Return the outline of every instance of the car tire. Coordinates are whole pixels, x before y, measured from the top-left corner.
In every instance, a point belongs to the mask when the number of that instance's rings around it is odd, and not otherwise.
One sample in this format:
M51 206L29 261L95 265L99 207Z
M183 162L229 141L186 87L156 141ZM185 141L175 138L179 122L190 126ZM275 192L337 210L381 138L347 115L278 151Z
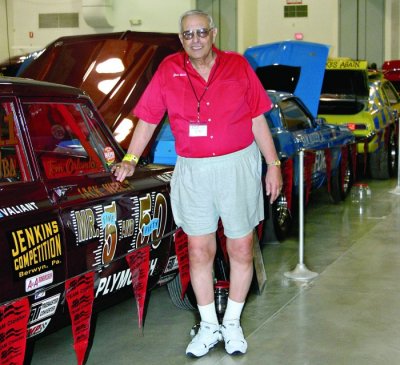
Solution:
M353 182L353 170L351 160L351 155L349 150L348 157L344 163L342 158L337 168L333 171L330 180L330 195L331 199L335 204L339 203L345 199L348 195L351 189ZM344 171L342 174L342 163L347 164L344 167Z
M376 179L381 179L381 180L389 178L389 149L383 145L374 153L369 153L369 170L371 178Z
M183 298L181 296L181 287L182 289L181 283L180 276L181 275L177 274L174 279L167 283L167 288L171 299L173 303L177 308L187 310L197 310L197 304L193 290L190 283Z

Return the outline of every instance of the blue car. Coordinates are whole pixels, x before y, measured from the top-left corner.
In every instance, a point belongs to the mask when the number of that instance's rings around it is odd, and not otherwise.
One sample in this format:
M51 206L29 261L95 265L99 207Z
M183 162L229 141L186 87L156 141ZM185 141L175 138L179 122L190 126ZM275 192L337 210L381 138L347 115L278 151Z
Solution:
M283 240L290 230L295 210L299 189L299 151L303 150L305 155L304 162L305 198L306 204L311 191L327 185L330 196L333 202L338 203L346 197L352 185L354 174L353 167L356 153L354 136L347 127L327 124L324 119L316 118L323 77L329 48L324 45L300 41L286 41L256 46L247 49L244 55L252 66L274 104L273 108L266 116L282 166L284 185L281 195L273 205L270 212L277 238Z
M275 107L266 116L282 166L284 185L281 195L271 207L265 198L265 213L272 221L276 237L282 241L291 230L299 189L299 151L305 150L304 162L306 202L311 191L327 185L331 199L337 204L347 196L353 181L353 162L356 154L354 134L345 126L341 126L326 124L324 120L316 117L324 72L329 49L325 45L303 42L288 41L251 47L244 54L260 79ZM175 165L176 157L174 147L174 139L167 122L162 128L155 143L152 156L155 163ZM263 163L264 173L268 167Z

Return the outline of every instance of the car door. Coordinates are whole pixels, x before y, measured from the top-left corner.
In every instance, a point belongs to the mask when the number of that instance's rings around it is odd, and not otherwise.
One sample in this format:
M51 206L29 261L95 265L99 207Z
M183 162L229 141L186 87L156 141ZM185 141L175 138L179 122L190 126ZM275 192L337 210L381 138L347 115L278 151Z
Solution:
M167 264L172 240L171 230L173 225L167 180L164 175L170 176L171 168L158 171L138 168L133 178L122 183L116 181L110 170L111 165L121 160L122 152L90 103L84 100L75 101L59 100L49 104L25 100L23 106L35 156L49 195L59 210L66 237L66 279L91 271L95 271L95 296L100 299L118 294L120 289L130 289L131 280L129 268L124 260L127 254L145 245L151 245L151 257L149 279L149 288L155 285Z

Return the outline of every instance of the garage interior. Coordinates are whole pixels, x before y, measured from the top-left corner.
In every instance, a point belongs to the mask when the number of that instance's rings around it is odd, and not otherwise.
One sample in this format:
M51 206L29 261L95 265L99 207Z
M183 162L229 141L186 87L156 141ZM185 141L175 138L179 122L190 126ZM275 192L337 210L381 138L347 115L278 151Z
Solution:
M307 281L287 279L285 273L294 269L299 261L299 237L296 231L284 242L276 242L272 236L262 250L267 276L266 286L260 295L254 288L250 292L242 317L242 325L249 347L247 355L239 357L232 357L226 354L222 342L205 357L196 360L186 357L185 349L190 339L190 329L198 320L196 313L174 307L165 286L151 291L143 332L138 327L135 301L133 297L99 314L96 322L93 341L86 365L116 364L120 365L137 364L155 365L210 364L288 365L321 364L327 365L350 364L357 365L398 364L400 357L400 318L398 314L398 305L400 301L400 248L399 243L400 195L395 194L397 180L382 180L366 181L372 192L371 199L358 203L352 202L350 195L343 203L336 205L331 203L324 189L312 193L310 203L306 209L304 229L304 262L309 270L318 274L315 279ZM67 327L36 342L31 365L66 364L76 364L71 327Z

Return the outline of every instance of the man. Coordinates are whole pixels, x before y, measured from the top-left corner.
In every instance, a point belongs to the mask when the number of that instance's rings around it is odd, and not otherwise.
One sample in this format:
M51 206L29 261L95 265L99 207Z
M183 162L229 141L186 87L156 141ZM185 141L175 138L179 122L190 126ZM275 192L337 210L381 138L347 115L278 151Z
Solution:
M180 38L184 51L167 57L161 64L134 111L139 120L124 160L115 168L115 175L119 181L133 174L138 159L167 110L175 140L178 158L171 183L171 201L175 221L188 236L188 244L191 281L196 297L201 319L200 329L186 349L186 354L195 357L204 356L223 337L228 354L244 354L248 349L240 324L240 317L253 276L252 231L264 217L261 176L261 151L269 165L265 181L267 194L272 202L279 195L282 184L280 165L264 113L271 109L272 105L255 74L245 59L237 53L220 51L213 45L217 32L211 17L202 11L192 10L183 14L180 19ZM230 263L230 285L228 302L222 325L219 325L214 304L213 265L216 249L216 229L220 217L227 237L227 247Z

